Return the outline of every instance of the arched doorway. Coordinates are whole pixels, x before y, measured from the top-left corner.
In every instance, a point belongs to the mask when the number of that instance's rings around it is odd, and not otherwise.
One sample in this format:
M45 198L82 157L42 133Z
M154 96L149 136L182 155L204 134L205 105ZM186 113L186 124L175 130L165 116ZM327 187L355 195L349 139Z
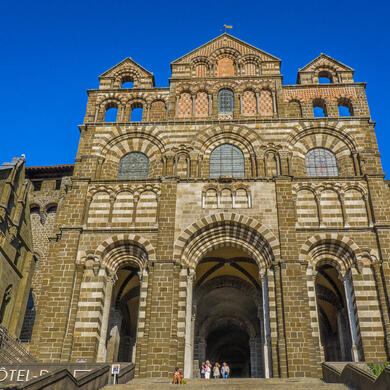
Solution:
M193 297L193 308L195 316L194 337L194 361L199 365L202 361L209 360L213 363L217 362L222 363L227 362L230 367L232 377L264 377L264 324L262 290L261 282L259 278L259 268L256 262L241 249L225 246L225 247L210 251L197 265L195 275Z
M202 299L215 288L210 288L209 282L218 283L218 279L223 281L223 287L234 287L226 285L230 277L246 286L241 289L234 285L235 295L241 291L247 294L252 291L250 303L244 313L239 313L238 309L244 309L236 304L230 310L235 314L240 314L239 328L246 332L249 337L250 369L251 376L263 376L267 378L272 377L270 317L268 290L268 282L273 283L271 265L280 255L280 246L277 238L270 230L254 219L235 213L226 212L209 215L195 222L182 231L175 241L174 252L174 260L180 261L182 268L181 275L186 276L186 282L181 285L186 287L186 301L184 343L184 377L189 378L197 375L198 366L206 354L207 338L212 329L206 326L207 320L212 315L213 309L207 299L202 304ZM221 309L220 319L226 319L226 314L229 310L225 307ZM203 320L201 316L201 312L205 312ZM240 372L237 365L236 373ZM244 369L240 371L243 376Z
M143 283L143 277L147 271L148 255L144 248L135 243L124 238L119 242L112 242L106 248L102 245L101 257L104 268L100 271L105 273L104 300L103 311L101 321L101 328L97 356L97 362L106 362L121 361L126 362L135 361L135 356L139 321L140 299Z
M323 264L317 268L317 273L315 283L319 324L321 341L324 351L325 361L353 361L351 329L348 314L348 308L345 289L340 277L339 271L334 267L328 264Z
M134 266L126 265L117 271L117 280L113 288L106 343L106 362L114 361L129 362L133 361L134 348L136 341L136 337L138 317L140 288L139 277L138 278L139 269Z

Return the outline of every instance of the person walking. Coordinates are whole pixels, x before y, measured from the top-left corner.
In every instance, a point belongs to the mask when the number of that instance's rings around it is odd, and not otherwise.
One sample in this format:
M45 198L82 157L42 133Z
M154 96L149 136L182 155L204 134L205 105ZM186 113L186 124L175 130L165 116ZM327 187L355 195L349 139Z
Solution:
M220 366L218 362L216 362L213 369L213 375L214 379L216 379L220 378Z
M223 364L221 368L222 378L226 379L229 378L230 374L230 369L226 362L223 362Z

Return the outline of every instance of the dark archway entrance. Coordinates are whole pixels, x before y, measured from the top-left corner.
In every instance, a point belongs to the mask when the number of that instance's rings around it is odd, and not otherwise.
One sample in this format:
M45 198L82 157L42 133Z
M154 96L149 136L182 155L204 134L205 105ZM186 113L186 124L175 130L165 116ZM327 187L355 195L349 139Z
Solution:
M136 336L138 316L140 287L138 272L138 268L131 266L125 266L117 272L118 279L114 286L111 305L106 345L106 362L115 361L130 362L133 360L134 348L136 341Z
M227 325L210 332L206 340L206 356L213 362L229 362L230 370L231 368L232 377L251 377L250 356L250 352L249 341L250 337L246 332L235 325L231 324L227 324Z
M348 309L345 295L344 286L340 280L338 270L332 266L327 264L319 267L316 279L316 291L321 340L324 349L325 361L352 361L352 341L348 316Z
M225 360L230 367L232 377L264 377L264 331L261 283L259 279L259 269L255 261L242 251L236 248L222 248L211 252L197 265L193 302L196 316L194 334L194 359L199 365L202 361L209 360L213 363L218 362L222 364Z

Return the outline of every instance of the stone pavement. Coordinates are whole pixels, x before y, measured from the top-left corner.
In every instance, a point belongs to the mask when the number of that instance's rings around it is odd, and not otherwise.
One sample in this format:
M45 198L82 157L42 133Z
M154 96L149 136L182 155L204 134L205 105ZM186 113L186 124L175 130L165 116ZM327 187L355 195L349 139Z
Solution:
M217 388L222 390L258 390L262 389L285 390L323 390L345 390L349 388L341 384L328 384L317 378L305 378L283 379L274 378L272 379L251 379L205 380L196 379L188 380L185 389L190 390L213 389ZM161 390L172 389L173 385L164 378L152 378L150 379L135 379L128 384L116 385L110 385L103 388L103 390Z

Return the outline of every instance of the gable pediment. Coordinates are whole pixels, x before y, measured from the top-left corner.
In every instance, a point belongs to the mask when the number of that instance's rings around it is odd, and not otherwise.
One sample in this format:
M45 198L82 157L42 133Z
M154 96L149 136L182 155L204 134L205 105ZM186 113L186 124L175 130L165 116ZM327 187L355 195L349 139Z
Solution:
M338 61L327 55L322 53L321 55L316 58L308 64L299 70L301 72L313 72L317 70L319 68L331 68L338 72L341 71L353 72L352 68Z
M99 78L106 77L115 77L119 72L123 71L130 70L137 73L141 77L153 77L153 73L150 72L134 61L129 57L128 57L99 76Z
M100 84L99 89L117 88L121 88L123 81L132 81L134 84L134 88L147 88L154 87L155 83L154 77L153 73L150 72L134 61L128 57L99 76Z
M259 57L261 61L276 61L280 62L280 59L249 44L226 33L224 33L187 54L172 62L172 65L188 64L198 57L208 58L219 51L231 51L231 54L238 58L246 56L254 56Z

